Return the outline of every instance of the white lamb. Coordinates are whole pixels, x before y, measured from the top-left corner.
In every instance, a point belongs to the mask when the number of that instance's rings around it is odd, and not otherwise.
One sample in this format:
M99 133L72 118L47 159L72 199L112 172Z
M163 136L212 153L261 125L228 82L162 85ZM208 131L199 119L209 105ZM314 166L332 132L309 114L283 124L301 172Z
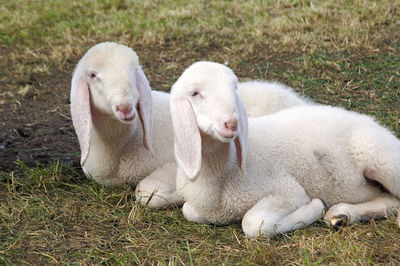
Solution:
M171 123L169 111L169 94L152 90L139 64L138 57L134 51L126 46L110 42L105 42L94 46L83 56L77 65L72 78L71 91L71 113L74 127L80 143L82 168L86 175L93 177L97 182L108 186L127 184L135 185L139 181L150 175L163 175L159 182L165 182L163 189L171 188L171 191L161 191L167 194L171 201L175 200L179 202L181 198L176 198L175 183L176 164L174 160L172 146L173 141Z
M74 72L71 84L71 112L73 123L79 140L81 151L81 164L85 174L92 177L99 183L109 186L128 184L136 185L140 180L145 179L137 188L137 196L145 205L148 197L156 188L157 192L148 206L153 207L161 207L167 204L179 204L183 201L177 194L175 188L176 166L173 151L173 135L169 107L169 94L157 91L152 91L144 73L139 65L139 58L132 49L122 45L110 42L105 42L92 47L79 61ZM248 86L242 90L245 98L250 104L248 108L257 112L271 113L295 104L307 104L292 91L283 86L281 92L275 83L269 93L263 82L253 86ZM263 109L259 109L256 104L252 104L252 95L256 100L274 98L283 104L267 105L260 103ZM254 88L254 94L250 91Z
M400 194L400 143L392 133L378 124L370 117L330 106L307 105L289 108L274 114L247 120L245 109L237 94L237 78L227 66L210 62L198 62L189 67L175 83L171 92L170 104L175 140L175 155L178 163L177 190L184 197L183 214L188 220L199 223L226 224L242 220L242 227L247 236L255 237L261 234L267 237L304 227L322 218L332 225L342 222L346 223L393 214L400 205L398 198ZM324 201L329 209L326 214Z

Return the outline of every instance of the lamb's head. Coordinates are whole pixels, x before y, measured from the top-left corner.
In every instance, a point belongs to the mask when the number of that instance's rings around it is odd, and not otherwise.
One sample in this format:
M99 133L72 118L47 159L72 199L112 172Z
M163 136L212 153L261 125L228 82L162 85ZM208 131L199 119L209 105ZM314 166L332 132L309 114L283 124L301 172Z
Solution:
M93 107L105 114L114 116L117 119L124 123L129 123L133 121L136 115L135 107L138 102L139 96L136 84L136 73L139 66L138 57L133 50L125 46L112 43L102 43L91 48L83 58L80 63L79 69L81 76L88 85L92 100Z
M195 179L199 172L201 164L201 136L200 132L222 142L229 142L234 141L236 146L236 152L238 163L243 173L246 152L247 132L247 118L244 106L237 94L237 78L231 69L224 65L212 62L198 62L188 67L173 86L171 92L170 106L175 137L175 156L179 165L182 167L186 174L191 179Z
M74 126L80 143L82 155L80 164L84 164L88 154L90 137L92 126L92 110L107 116L113 117L122 123L132 123L135 119L139 119L138 111L139 112L144 133L143 143L146 148L151 151L152 111L152 106L151 89L147 80L140 66L138 57L132 49L126 46L111 42L104 42L96 45L89 49L79 62L74 72L71 84L71 112Z

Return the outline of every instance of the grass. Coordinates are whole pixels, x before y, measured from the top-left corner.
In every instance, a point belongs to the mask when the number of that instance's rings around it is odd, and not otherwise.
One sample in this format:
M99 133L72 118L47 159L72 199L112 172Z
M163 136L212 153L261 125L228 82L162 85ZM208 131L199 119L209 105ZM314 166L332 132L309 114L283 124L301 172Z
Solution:
M134 201L131 188L108 189L90 181L75 171L56 162L50 167L30 169L19 162L24 170L20 175L11 174L2 176L4 185L0 207L1 226L0 260L6 264L20 263L29 264L34 263L38 264L53 263L82 264L102 263L109 264L130 263L145 264L156 263L167 264L171 263L198 264L240 263L247 264L358 264L379 263L397 263L400 249L398 241L400 234L392 218L383 221L352 225L335 230L327 228L322 223L273 239L247 240L238 225L219 227L208 225L195 225L186 221L178 209L154 211L141 207Z
M280 80L317 102L342 106L348 109L372 115L400 137L400 14L400 4L396 1L315 1L295 0L273 1L107 1L14 0L2 2L0 6L0 113L10 106L17 108L53 89L53 83L61 84L57 92L61 95L67 94L74 65L89 47L100 41L112 40L131 46L138 54L153 88L166 91L190 63L199 60L211 60L228 64L242 80L258 78ZM60 159L48 165L27 166L23 161L17 161L13 171L0 171L0 264L12 265L29 264L218 264L337 264L396 264L400 263L400 230L396 228L394 218L355 224L334 230L320 222L308 228L271 239L246 240L240 225L218 227L210 225L197 225L187 222L178 209L152 211L135 203L132 187L105 188L84 177L79 167L67 166L60 151ZM68 104L62 103L55 111L69 117ZM41 110L45 116L53 107ZM73 130L69 124L63 130Z

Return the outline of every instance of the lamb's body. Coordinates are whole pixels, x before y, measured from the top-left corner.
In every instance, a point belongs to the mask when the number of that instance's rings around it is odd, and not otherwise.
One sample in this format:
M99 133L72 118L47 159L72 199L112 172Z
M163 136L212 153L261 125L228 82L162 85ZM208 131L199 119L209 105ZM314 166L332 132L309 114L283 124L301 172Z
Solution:
M379 187L365 180L364 172L368 169L391 174L397 169L397 176L387 184L387 189L400 197L400 176L400 144L390 132L378 125L369 117L349 112L342 109L324 106L312 106L308 107L294 107L269 116L249 119L249 137L246 170L246 177L241 177L234 153L229 149L235 149L234 144L227 145L216 140L205 139L208 147L213 146L213 151L203 149L203 161L199 177L193 182L189 181L183 172L178 172L177 185L178 192L182 194L186 202L196 209L203 218L212 223L223 224L240 221L248 210L264 197L273 195L280 205L285 205L294 210L306 204L313 198L320 198L329 206L342 202L356 204L372 200L383 193ZM376 163L379 157L384 168L378 169ZM376 177L381 181L389 176ZM390 152L392 157L384 158ZM393 172L387 172L387 166ZM397 158L392 156L397 154Z
M177 189L184 199L183 214L189 220L200 223L226 224L242 220L243 229L248 236L254 237L261 233L265 236L273 236L278 233L291 231L308 225L323 217L329 224L336 225L339 221L350 222L371 218L376 218L395 213L400 204L400 141L388 130L379 125L370 117L330 106L307 105L294 107L266 116L248 119L248 141L246 137L247 120L233 85L234 78L224 79L218 78L233 74L222 66L214 65L214 72L227 72L215 76L214 83L199 84L201 79L193 80L193 73L201 73L210 80L210 63L200 62L188 68L174 86L171 98L171 105L175 136L175 153L179 166L177 174ZM196 85L202 98L194 98L184 90L191 87L192 82ZM219 102L219 110L206 118L209 107ZM186 151L185 146L191 143L183 140L192 135L194 144ZM182 133L188 126L197 121L198 130L194 127ZM189 102L193 110L190 109L185 101ZM244 167L247 173L241 176ZM326 207L330 208L324 217ZM199 152L201 160L196 159ZM199 136L195 131L200 130Z
M257 117L266 115L295 106L313 104L311 101L298 95L290 88L278 82L269 82L254 80L253 81L239 82L238 85L238 93L245 106L247 115L249 117Z

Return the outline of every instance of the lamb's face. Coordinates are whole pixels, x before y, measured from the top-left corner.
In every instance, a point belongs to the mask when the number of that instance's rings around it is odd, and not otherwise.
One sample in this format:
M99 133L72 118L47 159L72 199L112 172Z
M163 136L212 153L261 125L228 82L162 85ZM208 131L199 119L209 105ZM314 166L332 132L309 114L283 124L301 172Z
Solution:
M179 166L190 180L195 180L200 172L202 157L202 141L208 141L208 138L201 138L200 131L223 142L230 142L234 140L237 160L243 175L245 171L246 146L247 140L247 118L244 106L237 94L237 79L233 72L227 67L218 63L208 62L198 62L187 68L172 88L170 102L172 122L174 133L174 145L175 157Z
M139 95L136 83L136 73L138 66L138 58L135 52L128 47L112 43L105 43L94 47L88 52L83 63L83 75L89 87L92 100L91 105L104 114L111 115L123 123L131 123L137 116L137 111L136 107L138 103Z
M237 97L236 93L237 87L237 79L233 72L227 67L220 64L209 62L199 62L188 68L183 74L180 79L183 85L185 97L190 103L193 109L199 129L204 133L218 139L223 142L230 142L238 135L238 122L239 116L237 106Z

